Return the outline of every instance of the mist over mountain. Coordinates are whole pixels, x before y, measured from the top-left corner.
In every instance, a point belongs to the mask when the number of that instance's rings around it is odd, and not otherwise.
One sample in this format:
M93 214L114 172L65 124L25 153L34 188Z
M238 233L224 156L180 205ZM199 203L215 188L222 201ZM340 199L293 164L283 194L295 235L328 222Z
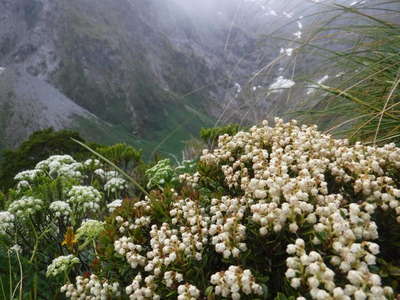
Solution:
M0 99L0 147L14 147L34 131L45 127L78 129L88 139L109 142L124 141L149 149L159 146L162 151L175 152L183 147L183 141L197 134L201 127L212 126L216 123L247 119L237 107L243 107L245 94L238 98L238 89L242 94L245 85L251 88L262 83L248 83L258 71L279 55L280 44L271 40L269 46L265 47L266 40L262 36L273 32L289 22L295 25L285 30L290 37L301 29L299 23L301 15L312 12L316 9L313 1L192 0L135 0L2 0L0 4ZM260 107L267 109L268 103ZM273 82L263 82L264 86Z

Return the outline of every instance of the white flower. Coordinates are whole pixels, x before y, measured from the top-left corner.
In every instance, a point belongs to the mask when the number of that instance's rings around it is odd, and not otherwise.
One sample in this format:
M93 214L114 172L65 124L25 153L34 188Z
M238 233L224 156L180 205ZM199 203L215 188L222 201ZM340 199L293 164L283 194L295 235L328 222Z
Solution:
M22 247L20 245L16 244L14 245L9 249L11 252L20 253L22 252Z
M83 221L81 225L77 230L76 232L77 232L76 236L78 239L84 237L82 238L87 238L92 239L96 238L100 233L104 231L105 227L104 228L105 222L98 221L96 220L88 219Z
M75 264L79 263L79 259L73 255L68 255L66 256L60 256L54 259L50 265L48 266L46 274L47 277L52 276L56 276L63 273L73 266Z
M54 212L57 217L65 216L69 216L71 212L71 209L68 203L63 201L55 201L50 204L49 209Z
M7 211L0 211L0 235L3 235L14 228L14 224L15 216L11 213Z
M110 179L109 179L104 186L104 190L113 193L119 192L124 190L127 189L128 186L126 180L122 178L115 177Z
M68 198L67 202L71 205L73 210L82 211L84 212L89 211L96 211L100 209L100 203L102 200L102 196L100 192L91 186L73 186L67 194Z
M66 284L61 287L61 292L65 294L66 298L71 298L72 300L79 299L102 299L115 298L120 296L119 285L117 282L112 283L107 280L102 280L93 274L88 278L84 278L81 276L76 276L76 284Z
M122 206L122 204L123 200L121 199L117 199L112 202L108 204L107 203L107 208L108 208L110 213L114 211L117 208Z
M18 218L20 218L25 219L34 214L42 210L44 206L44 202L42 200L29 196L24 196L19 200L17 200L11 203L8 209L8 211L14 215Z
M262 289L260 285L256 283L254 278L250 270L244 270L239 267L235 266L230 266L228 270L216 273L211 276L210 280L211 284L215 285L215 292L217 295L220 294L224 297L228 297L230 295L231 298L235 298L240 299L240 292L242 292L246 295L252 294L257 295L262 295Z

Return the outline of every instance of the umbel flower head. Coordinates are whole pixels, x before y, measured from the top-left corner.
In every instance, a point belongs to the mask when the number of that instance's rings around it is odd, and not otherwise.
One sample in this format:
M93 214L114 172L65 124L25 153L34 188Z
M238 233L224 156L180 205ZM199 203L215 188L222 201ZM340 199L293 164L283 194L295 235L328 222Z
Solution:
M71 268L74 264L78 264L79 263L79 259L73 255L68 255L66 256L60 256L54 259L47 269L46 276L48 277L52 276L56 276L65 272Z
M55 216L58 217L64 216L68 216L71 214L71 210L70 206L67 202L61 201L55 201L50 204L49 209L54 212Z
M15 216L11 213L7 211L0 211L0 235L3 235L7 233L7 231L8 231L14 228L14 224Z
M76 235L77 239L85 238L88 239L93 239L97 237L103 230L104 232L104 222L99 221L90 219L86 220L85 220L77 230L77 234Z
M100 209L100 203L102 199L102 195L98 190L91 186L73 186L68 193L68 198L67 202L73 207L77 210L86 212L87 211L92 211L94 212Z
M22 198L11 203L8 209L8 211L16 216L16 217L24 219L28 218L29 216L34 214L42 210L44 204L42 200L29 196L23 196Z

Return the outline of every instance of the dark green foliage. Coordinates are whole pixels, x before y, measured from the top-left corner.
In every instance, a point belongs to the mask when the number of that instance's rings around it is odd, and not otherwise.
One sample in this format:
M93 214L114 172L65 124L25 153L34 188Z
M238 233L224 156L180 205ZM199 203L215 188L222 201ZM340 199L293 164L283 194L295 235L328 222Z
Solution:
M6 198L4 194L0 191L0 210L4 210L5 208L5 204Z
M97 152L103 156L108 159L121 168L125 170L129 168L134 169L137 165L141 163L141 159L142 151L135 149L135 148L124 143L120 143L111 146L107 146L98 148Z
M90 152L89 152L72 140L72 138L80 141L84 141L80 136L78 132L68 130L54 131L53 129L49 128L34 133L15 150L4 150L0 164L0 190L6 191L14 185L14 176L21 171L31 169L40 161L47 159L49 156L59 154L61 155L68 154L79 160L91 156Z
M240 129L239 125L237 124L231 124L224 126L220 127L206 128L202 128L200 132L200 136L203 140L205 142L210 146L214 146L217 145L218 141L218 137L225 134L231 135L235 135Z

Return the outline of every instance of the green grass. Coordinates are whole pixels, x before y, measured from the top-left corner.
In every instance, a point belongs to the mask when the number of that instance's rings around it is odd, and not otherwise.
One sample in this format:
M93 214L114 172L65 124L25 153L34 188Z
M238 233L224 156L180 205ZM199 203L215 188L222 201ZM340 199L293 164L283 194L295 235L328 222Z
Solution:
M311 36L316 37L305 44L304 49L318 49L325 57L323 70L328 71L344 72L345 74L340 80L334 79L318 86L323 98L308 113L312 120L329 124L331 132L346 136L353 140L361 140L368 143L375 144L393 142L400 143L400 112L399 108L400 92L400 25L399 21L400 11L389 7L399 1L383 1L382 3L371 6L365 5L358 7L335 6L337 13L330 22L312 32ZM318 40L327 39L331 45L335 43L335 52L330 48L319 47Z

